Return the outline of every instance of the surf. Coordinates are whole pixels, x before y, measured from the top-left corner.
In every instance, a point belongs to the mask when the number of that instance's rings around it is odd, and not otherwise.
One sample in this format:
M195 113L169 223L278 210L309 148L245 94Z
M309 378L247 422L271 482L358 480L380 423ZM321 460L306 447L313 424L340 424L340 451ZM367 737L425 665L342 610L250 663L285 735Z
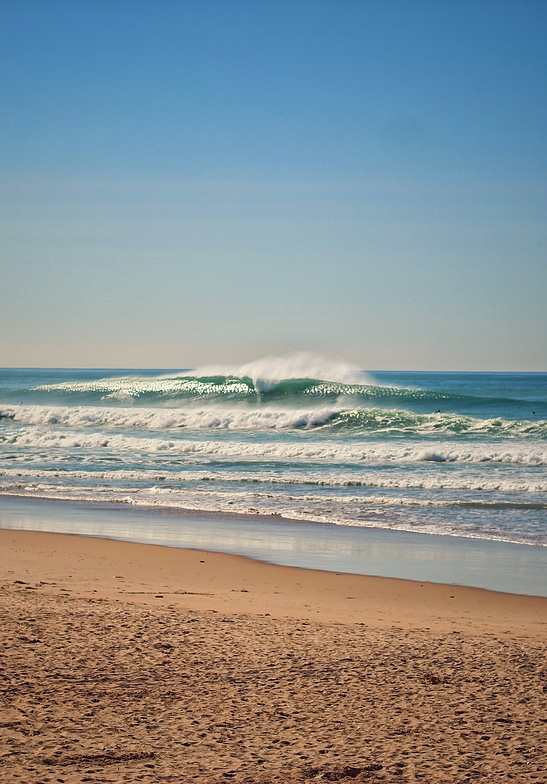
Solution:
M547 374L499 374L363 372L349 364L312 355L266 358L250 363L199 367L189 370L0 370L0 494L15 494L131 504L238 511L244 513L280 514L293 518L385 527L404 526L430 532L510 538L536 544L545 542L547 439Z
M366 407L358 408L345 408L349 398L336 396L332 405L309 405L315 401L306 398L307 406L268 405L248 406L219 404L206 406L194 404L184 407L51 406L41 405L2 407L0 411L0 420L14 424L86 428L100 427L112 429L129 428L137 430L174 431L182 429L193 431L213 429L238 431L297 430L319 430L341 435L377 435L456 436L465 434L476 437L485 436L501 438L547 439L547 421L509 420L500 417L485 419L455 414L419 414L408 410Z

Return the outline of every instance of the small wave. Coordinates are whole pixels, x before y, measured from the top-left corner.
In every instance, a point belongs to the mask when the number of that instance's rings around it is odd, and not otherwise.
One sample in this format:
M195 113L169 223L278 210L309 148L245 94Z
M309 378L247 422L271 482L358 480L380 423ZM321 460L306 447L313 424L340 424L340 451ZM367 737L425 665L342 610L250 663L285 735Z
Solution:
M0 468L0 477L18 480L23 474L28 479L59 477L66 481L89 479L112 482L141 482L160 485L164 483L181 485L206 482L216 486L221 485L273 486L311 488L355 488L392 490L447 491L451 493L467 492L517 494L521 493L538 495L547 492L547 478L539 477L535 474L521 478L485 475L461 471L456 474L408 474L405 470L373 471L360 470L354 473L301 471L296 472L287 467L282 470L270 471L263 467L259 473L233 469L228 472L210 467L206 470L179 470L175 467L129 469L123 466L115 469L100 470L94 465L93 469L47 468L32 465L27 455L22 466Z
M144 437L116 433L74 432L70 430L40 428L36 427L4 435L4 443L26 448L37 448L97 451L97 460L106 449L111 453L119 453L124 459L129 454L165 453L196 458L220 458L282 462L299 461L330 461L337 465L348 463L440 462L469 463L510 463L522 465L547 465L547 445L534 442L512 441L497 443L424 442L416 443L410 441L356 442L335 439L286 441L262 441L202 440L156 437Z
M350 428L358 432L397 433L405 434L414 433L421 435L446 434L463 434L492 437L516 436L522 438L547 438L547 421L508 420L501 417L486 419L464 415L435 413L429 414L419 414L404 410L378 409L362 409L358 410L341 411L331 420L333 427Z

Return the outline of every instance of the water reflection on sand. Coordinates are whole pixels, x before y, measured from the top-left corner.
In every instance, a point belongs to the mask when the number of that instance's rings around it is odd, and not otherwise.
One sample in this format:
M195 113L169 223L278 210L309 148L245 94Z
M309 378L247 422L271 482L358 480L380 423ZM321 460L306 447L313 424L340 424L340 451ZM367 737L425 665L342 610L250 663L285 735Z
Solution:
M123 507L115 505L63 502L2 496L0 500L0 528L41 531L94 536L160 545L201 549L240 555L284 565L343 572L466 585L514 593L547 596L547 548L473 539L285 520L280 517L221 515L175 510Z

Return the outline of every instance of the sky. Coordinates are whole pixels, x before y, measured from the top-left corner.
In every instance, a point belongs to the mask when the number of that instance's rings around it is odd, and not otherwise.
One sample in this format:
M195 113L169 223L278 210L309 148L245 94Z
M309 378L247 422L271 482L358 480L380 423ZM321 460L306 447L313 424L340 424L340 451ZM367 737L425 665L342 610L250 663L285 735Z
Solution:
M365 369L547 371L547 3L539 0L19 0L0 0L0 367L192 368L211 363L239 363L294 351L326 352Z

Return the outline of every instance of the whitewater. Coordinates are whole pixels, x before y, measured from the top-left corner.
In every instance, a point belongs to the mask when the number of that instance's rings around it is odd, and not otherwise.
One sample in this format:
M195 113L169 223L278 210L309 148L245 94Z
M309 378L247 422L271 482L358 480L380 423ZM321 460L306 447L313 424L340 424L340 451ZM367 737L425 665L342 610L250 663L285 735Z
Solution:
M73 501L108 502L137 507L259 514L290 520L387 529L543 546L547 545L547 373L477 373L369 372L309 354L265 359L237 367L216 366L189 370L114 370L0 369L0 494Z

